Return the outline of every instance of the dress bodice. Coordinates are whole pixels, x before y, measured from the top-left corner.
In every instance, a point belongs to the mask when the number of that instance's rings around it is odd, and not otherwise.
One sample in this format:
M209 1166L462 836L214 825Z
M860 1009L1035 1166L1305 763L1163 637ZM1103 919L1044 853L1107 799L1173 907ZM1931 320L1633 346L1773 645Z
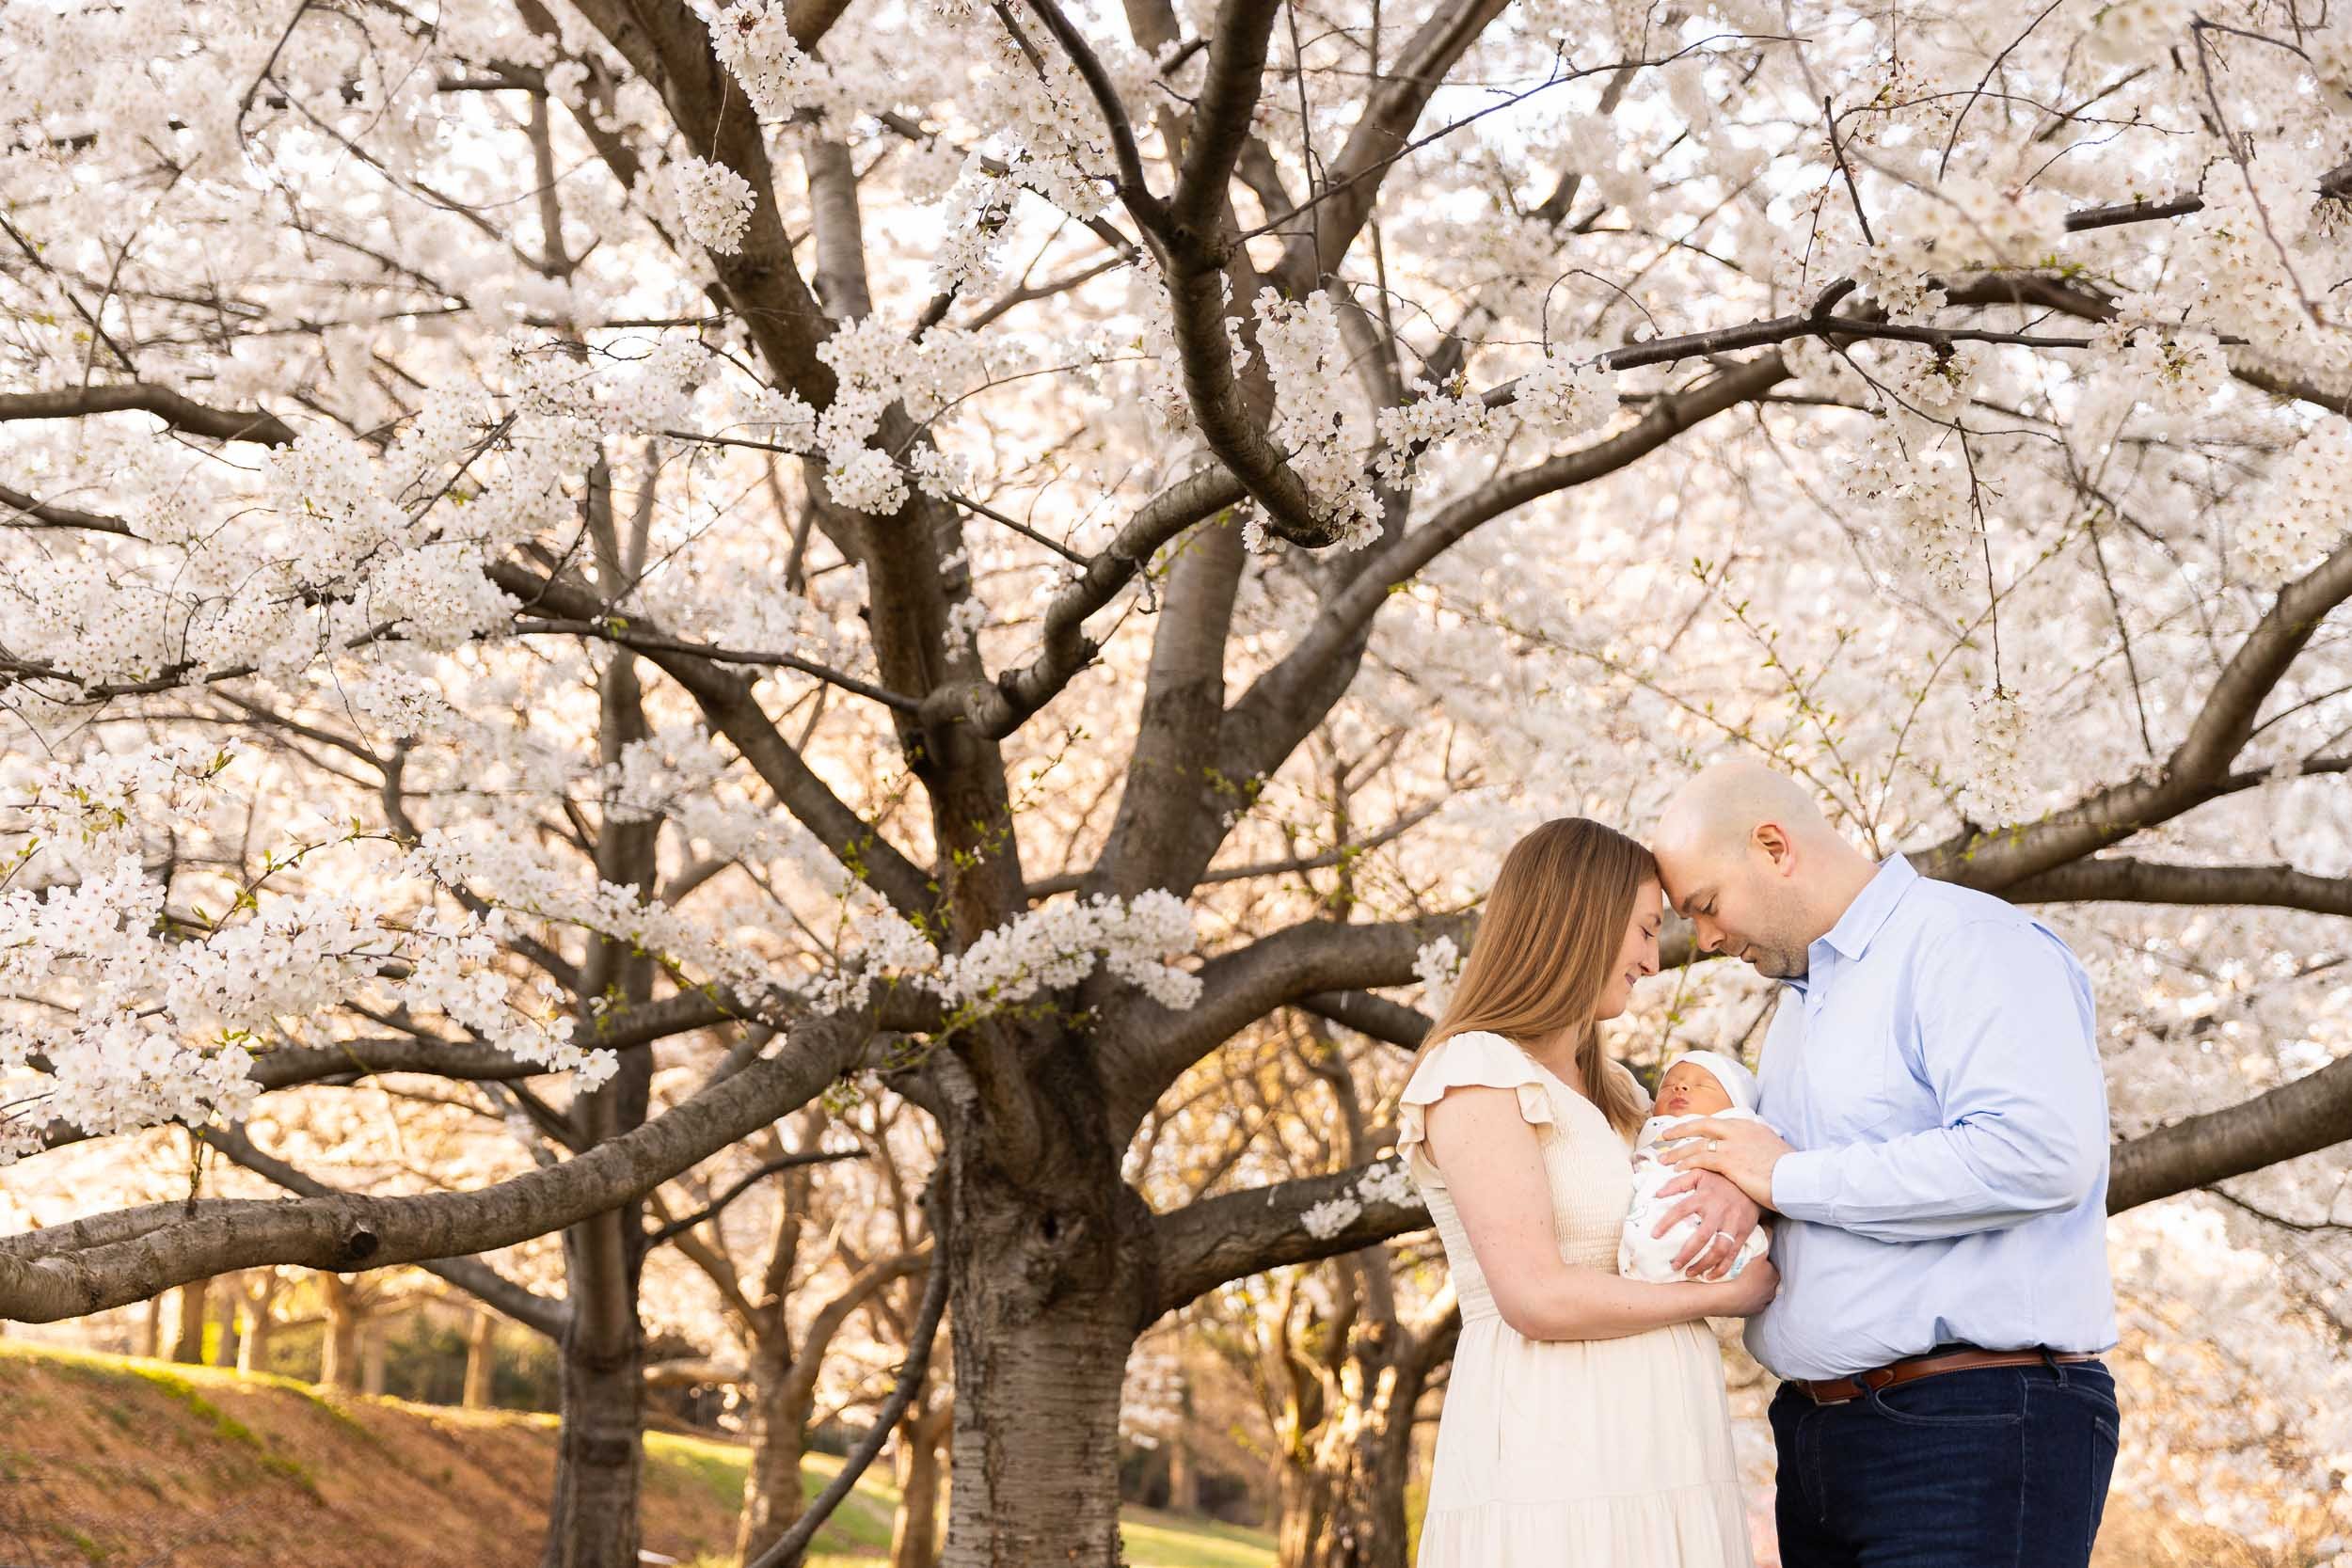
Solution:
M1515 1091L1522 1117L1534 1127L1544 1162L1561 1258L1570 1264L1614 1272L1622 1226L1632 1196L1630 1146L1593 1101L1567 1085L1507 1038L1486 1031L1453 1036L1435 1048L1418 1067L1400 1099L1398 1148L1437 1225L1465 1317L1494 1315L1496 1307L1443 1177L1426 1150L1425 1109L1454 1087L1486 1086Z

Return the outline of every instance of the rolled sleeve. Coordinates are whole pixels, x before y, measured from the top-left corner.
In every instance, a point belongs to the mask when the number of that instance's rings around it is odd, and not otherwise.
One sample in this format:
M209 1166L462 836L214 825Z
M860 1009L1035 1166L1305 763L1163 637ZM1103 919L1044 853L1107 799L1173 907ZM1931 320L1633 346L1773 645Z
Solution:
M1835 1201L1837 1180L1836 1149L1796 1151L1782 1156L1773 1166L1771 1179L1771 1208L1788 1218L1830 1225L1838 1224Z

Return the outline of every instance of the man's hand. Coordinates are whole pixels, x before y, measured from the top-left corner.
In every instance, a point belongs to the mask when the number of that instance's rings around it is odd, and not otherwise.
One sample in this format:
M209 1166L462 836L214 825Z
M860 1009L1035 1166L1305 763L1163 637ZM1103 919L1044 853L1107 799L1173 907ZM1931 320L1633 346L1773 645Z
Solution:
M1763 1122L1743 1119L1723 1120L1709 1117L1685 1123L1675 1129L1680 1141L1659 1150L1665 1162L1686 1171L1714 1171L1728 1179L1759 1206L1770 1207L1772 1171L1780 1157L1794 1150Z
M1653 1227L1653 1237L1661 1237L1687 1217L1696 1215L1699 1222L1675 1260L1674 1267L1689 1278L1714 1280L1723 1276L1760 1217L1761 1209L1727 1179L1714 1172L1694 1170L1677 1177L1659 1189L1660 1197L1690 1194Z

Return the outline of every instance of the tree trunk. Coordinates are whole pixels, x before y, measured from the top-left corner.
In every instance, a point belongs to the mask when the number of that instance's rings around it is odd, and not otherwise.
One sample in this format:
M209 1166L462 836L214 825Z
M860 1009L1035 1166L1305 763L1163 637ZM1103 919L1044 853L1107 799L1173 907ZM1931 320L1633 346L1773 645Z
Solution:
M494 1317L487 1309L476 1308L469 1328L467 1359L462 1398L463 1408L485 1409L491 1405L492 1398Z
M248 1374L266 1370L266 1354L272 1320L269 1303L264 1300L247 1305L243 1308L236 1364L238 1371Z
M1343 1424L1354 1430L1327 1448L1327 1460L1317 1478L1325 1500L1322 1517L1303 1557L1279 1559L1286 1568L1407 1568L1405 1495L1410 1458L1411 1414L1408 1406L1396 1420L1386 1419L1388 1413Z
M952 1424L952 1405L944 1400L927 1407L919 1402L900 1420L896 1447L896 1469L901 1502L894 1522L890 1568L935 1568L939 1557L938 1522L944 1478L943 1449Z
M1118 1422L1124 1369L1139 1320L1152 1255L1151 1218L1137 1196L1120 1180L1116 1160L1099 1137L1084 1162L1073 1139L1055 1138L1049 1167L1018 1183L950 1141L951 1219L946 1243L952 1290L955 1402L947 1568L1025 1568L1043 1562L1109 1565L1120 1562Z
M322 1343L322 1357L319 1383L327 1387L350 1390L356 1387L358 1376L360 1316L356 1307L354 1288L339 1275L324 1274L319 1276L325 1308L326 1329Z
M1200 1511L1199 1476L1184 1433L1180 1430L1168 1440L1168 1477L1169 1491L1168 1506L1171 1512L1196 1513Z
M639 1492L643 1466L643 1331L637 1309L644 1245L638 1206L632 1202L564 1232L568 1294L572 1309L560 1343L560 1420L557 1469L541 1568L638 1568L640 1546ZM645 1053L639 1053L621 1077L638 1080L640 1117ZM603 1098L621 1086L617 1082L590 1098Z
M1306 1568L1319 1560L1330 1524L1333 1500L1331 1480L1317 1468L1311 1454L1286 1454L1278 1473L1278 1515L1276 1561L1279 1568Z
M157 1358L161 1355L164 1298L157 1295L147 1300L139 1330L137 1354L149 1358Z
M378 1317L365 1324L360 1334L361 1392L373 1396L383 1396L386 1390L388 1338L390 1325L387 1320Z
M806 1380L793 1379L789 1341L778 1311L773 1331L759 1335L753 1345L745 1391L748 1399L745 1437L750 1449L736 1545L739 1557L749 1562L764 1552L798 1521L805 1509L801 1468L812 1403L801 1391Z
M1449 1355L1458 1334L1458 1319L1451 1318L1418 1336L1394 1328L1370 1338L1343 1372L1345 1403L1324 1427L1313 1471L1322 1495L1321 1517L1295 1558L1286 1549L1278 1560L1282 1568L1407 1568L1405 1497L1410 1468L1415 1410L1430 1377Z
M205 1317L211 1279L199 1279L182 1286L169 1294L174 1307L170 1359L176 1363L199 1365L203 1360Z

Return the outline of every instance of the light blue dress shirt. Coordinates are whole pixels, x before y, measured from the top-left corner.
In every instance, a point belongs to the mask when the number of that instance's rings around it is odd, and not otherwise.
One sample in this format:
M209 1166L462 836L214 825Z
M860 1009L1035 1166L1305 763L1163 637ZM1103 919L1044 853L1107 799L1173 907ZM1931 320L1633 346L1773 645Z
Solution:
M2088 976L2056 934L2001 899L1920 876L1899 855L1887 860L1833 928L1809 947L1807 976L1789 982L1763 1047L1757 1112L1796 1149L1773 1168L1772 1257L1782 1276L1777 1299L1749 1322L1744 1342L1761 1364L1785 1379L1842 1376L1958 1340L1994 1350L2043 1345L2061 1351L2103 1352L2117 1340L2106 1238L2109 1126Z

